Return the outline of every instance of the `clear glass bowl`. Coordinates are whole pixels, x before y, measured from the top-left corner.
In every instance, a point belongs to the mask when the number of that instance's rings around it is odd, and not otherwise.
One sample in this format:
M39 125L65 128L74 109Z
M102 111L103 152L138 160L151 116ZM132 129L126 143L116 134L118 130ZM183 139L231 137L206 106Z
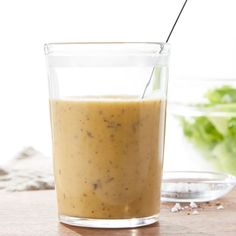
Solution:
M163 179L162 200L177 202L194 201L198 202L205 201L209 201L221 197L232 189L235 184L235 178L229 174L236 175L236 79L231 79L189 78L187 79L178 79L170 81L169 85L166 129L164 175Z
M236 179L234 176L222 173L213 172L189 171L175 171L171 172L164 172L163 176L162 189L161 198L162 196L162 201L173 202L205 202L217 199L223 196L233 189L236 184Z
M164 168L165 171L217 171L224 172L229 174L236 175L236 79L208 79L191 78L187 79L178 79L170 81L169 85L166 130L165 161Z

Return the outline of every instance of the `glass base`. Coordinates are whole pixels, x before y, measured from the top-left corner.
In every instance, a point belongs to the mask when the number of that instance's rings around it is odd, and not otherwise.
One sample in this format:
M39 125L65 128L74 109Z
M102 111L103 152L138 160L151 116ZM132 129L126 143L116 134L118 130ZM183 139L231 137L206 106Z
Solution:
M98 219L82 218L67 216L63 215L59 215L59 221L66 224L70 225L83 227L98 228L132 228L139 227L152 224L158 221L159 219L159 214L157 214L152 216L139 218L123 219Z

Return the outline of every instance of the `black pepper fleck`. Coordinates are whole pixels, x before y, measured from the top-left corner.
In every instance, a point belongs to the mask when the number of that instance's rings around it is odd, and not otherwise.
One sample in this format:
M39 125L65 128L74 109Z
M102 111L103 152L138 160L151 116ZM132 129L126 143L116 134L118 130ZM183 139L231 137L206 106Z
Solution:
M88 136L88 137L93 138L93 136L91 132L87 131L86 132Z
M93 188L93 190L97 190L97 189L102 187L101 181L99 180L96 181L96 182L92 184Z
M108 183L114 180L114 177L109 177L106 181L106 183Z

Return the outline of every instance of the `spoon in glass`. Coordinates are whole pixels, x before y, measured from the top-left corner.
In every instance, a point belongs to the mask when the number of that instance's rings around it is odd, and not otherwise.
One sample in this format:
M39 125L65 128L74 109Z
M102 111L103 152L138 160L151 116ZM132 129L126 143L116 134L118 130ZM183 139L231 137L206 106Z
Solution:
M185 0L185 1L175 21L168 36L166 40L166 42L167 44L169 40L179 19L181 15L188 0ZM155 66L152 70L150 77L148 81L142 94L142 97L140 98L144 99L146 91L152 79L153 74L155 69ZM163 44L162 46L161 44L161 49L159 53L160 54L161 54L164 48Z

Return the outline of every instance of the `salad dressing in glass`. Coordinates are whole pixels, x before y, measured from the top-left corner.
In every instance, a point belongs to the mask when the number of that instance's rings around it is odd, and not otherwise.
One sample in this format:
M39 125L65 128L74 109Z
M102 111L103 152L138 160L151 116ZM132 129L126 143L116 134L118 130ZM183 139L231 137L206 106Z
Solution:
M136 97L116 97L95 98L91 97L85 98L72 98L68 100L50 100L51 117L53 136L54 167L59 213L62 215L91 218L108 218L119 219L143 217L159 214L160 210L160 191L163 151L163 128L165 105L165 101L155 98L142 100Z

